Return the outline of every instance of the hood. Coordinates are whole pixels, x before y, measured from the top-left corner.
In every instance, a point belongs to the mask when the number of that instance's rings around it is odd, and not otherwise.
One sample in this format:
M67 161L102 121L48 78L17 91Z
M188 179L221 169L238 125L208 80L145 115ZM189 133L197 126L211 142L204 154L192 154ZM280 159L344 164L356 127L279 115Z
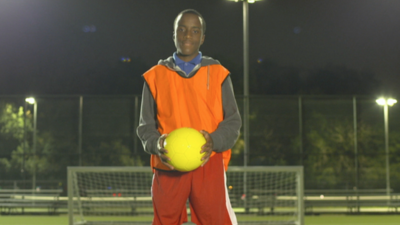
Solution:
M162 59L158 61L158 65L161 65L166 66L171 69L176 70L176 66L174 60L172 56L171 56L166 59ZM201 65L199 66L201 66L216 65L214 64L220 65L220 62L217 60L207 56L203 56L201 61Z

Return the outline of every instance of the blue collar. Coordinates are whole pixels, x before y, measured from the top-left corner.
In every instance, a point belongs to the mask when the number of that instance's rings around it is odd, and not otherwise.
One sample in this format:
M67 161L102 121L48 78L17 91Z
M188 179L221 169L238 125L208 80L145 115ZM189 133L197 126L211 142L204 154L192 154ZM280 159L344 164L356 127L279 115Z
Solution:
M201 63L202 54L200 51L199 53L195 58L188 62L186 62L182 60L177 56L176 52L174 52L173 57L174 60L176 65L180 67L182 70L186 72L186 74L189 74L193 69L196 65Z

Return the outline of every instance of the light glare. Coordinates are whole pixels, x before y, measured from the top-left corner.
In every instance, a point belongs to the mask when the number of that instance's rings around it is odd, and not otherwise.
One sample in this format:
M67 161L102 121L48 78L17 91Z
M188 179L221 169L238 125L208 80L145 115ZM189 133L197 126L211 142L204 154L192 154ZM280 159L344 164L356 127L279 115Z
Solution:
M248 3L255 3L257 1L262 1L260 0L247 0ZM246 1L244 0L227 0L230 1L238 2L241 1Z
M396 102L397 104L397 100L392 98L384 99L386 98L380 98L376 100L377 104L384 106L386 105L393 106Z
M26 102L30 104L35 104L35 98L31 97L29 97L25 99Z
M376 100L377 104L381 105L385 105L386 104L386 100L384 98L380 98Z
M395 99L390 98L387 100L387 104L390 106L393 106L396 102L397 104L397 100Z

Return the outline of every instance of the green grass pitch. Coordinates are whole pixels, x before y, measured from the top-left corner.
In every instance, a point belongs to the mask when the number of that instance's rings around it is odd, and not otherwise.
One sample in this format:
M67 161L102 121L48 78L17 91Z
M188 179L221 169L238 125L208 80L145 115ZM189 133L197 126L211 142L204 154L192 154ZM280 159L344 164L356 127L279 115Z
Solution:
M320 216L305 216L305 225L400 225L400 215L322 215ZM12 215L10 216L6 215L2 215L0 218L0 225L68 225L68 216L64 215L58 216L30 216ZM149 217L135 217L135 221L144 221L149 220ZM240 225L240 220L244 218L238 216L239 224ZM247 216L244 220L250 220ZM127 217L127 220L132 219Z

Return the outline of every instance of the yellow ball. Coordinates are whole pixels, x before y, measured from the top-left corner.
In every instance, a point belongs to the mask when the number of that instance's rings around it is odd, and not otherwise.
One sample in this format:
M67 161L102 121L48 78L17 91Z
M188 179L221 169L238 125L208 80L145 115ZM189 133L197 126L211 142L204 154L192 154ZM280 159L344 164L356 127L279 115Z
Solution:
M202 147L206 142L206 141L202 133L192 128L183 127L185 128L179 128L169 133L164 143L164 148L169 151L166 155L172 160L167 163L173 165L175 169L179 171L186 172L194 170L198 168L203 162L201 159L205 153L200 153Z

